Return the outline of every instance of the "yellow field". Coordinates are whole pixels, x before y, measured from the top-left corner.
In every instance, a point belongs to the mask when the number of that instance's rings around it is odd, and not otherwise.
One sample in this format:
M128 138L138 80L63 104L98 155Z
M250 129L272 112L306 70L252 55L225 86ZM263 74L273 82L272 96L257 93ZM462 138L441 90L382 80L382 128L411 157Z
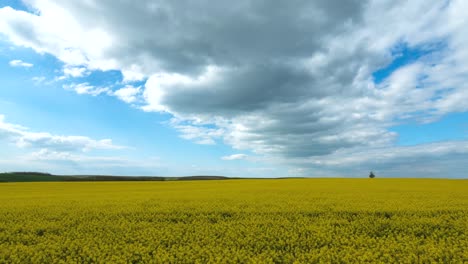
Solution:
M0 263L138 263L143 262L166 263L315 263L379 262L384 263L468 263L468 180L368 179L291 179L286 180L235 180L213 181L147 182L116 182L6 183L0 184Z

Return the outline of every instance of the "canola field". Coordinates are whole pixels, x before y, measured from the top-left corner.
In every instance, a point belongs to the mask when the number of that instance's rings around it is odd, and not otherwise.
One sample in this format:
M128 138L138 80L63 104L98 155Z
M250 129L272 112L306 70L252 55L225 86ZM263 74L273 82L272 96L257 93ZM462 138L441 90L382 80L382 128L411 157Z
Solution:
M468 180L408 179L277 179L266 180L175 181L171 182L62 182L40 183L0 183L0 263L468 263Z

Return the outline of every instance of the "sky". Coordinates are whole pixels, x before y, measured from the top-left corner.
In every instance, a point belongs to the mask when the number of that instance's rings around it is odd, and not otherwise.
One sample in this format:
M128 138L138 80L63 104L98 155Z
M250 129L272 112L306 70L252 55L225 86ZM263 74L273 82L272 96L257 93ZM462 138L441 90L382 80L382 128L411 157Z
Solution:
M157 175L166 176L195 175L220 175L240 177L366 177L371 170L379 177L433 177L466 178L468 159L468 47L468 2L463 0L316 0L266 1L261 0L217 1L119 0L0 0L0 171L36 171L63 174Z

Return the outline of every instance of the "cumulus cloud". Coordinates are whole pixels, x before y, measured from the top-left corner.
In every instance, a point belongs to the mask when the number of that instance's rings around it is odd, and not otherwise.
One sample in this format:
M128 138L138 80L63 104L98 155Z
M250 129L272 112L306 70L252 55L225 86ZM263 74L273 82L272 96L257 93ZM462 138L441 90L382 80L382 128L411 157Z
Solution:
M15 44L54 55L72 69L101 70L121 70L125 82L146 81L141 91L127 86L113 93L86 83L64 87L82 94L109 94L129 103L136 103L141 92L142 110L170 113L177 121L169 123L185 138L201 144L214 144L220 140L238 150L249 150L273 159L278 158L291 163L301 159L307 167L310 159L318 161L333 160L344 152L371 149L398 150L395 146L396 133L390 131L390 127L401 122L432 122L449 113L467 111L468 56L466 45L468 38L468 24L464 10L468 10L468 2L462 0L444 1L389 1L325 0L313 1L297 0L280 3L264 1L142 1L137 5L131 2L95 1L26 0L33 12L29 13L7 7L0 9L0 31ZM400 55L398 49L412 50L422 55L378 81L374 79L373 73L386 67Z
M10 66L15 67L20 67L29 68L35 66L31 63L28 63L21 60L11 60L9 63Z
M114 144L111 139L96 140L85 136L69 136L55 135L45 132L31 132L28 128L18 125L6 122L5 120L5 116L0 115L0 138L12 142L21 148L50 149L57 152L84 152L92 150L115 150L125 148Z

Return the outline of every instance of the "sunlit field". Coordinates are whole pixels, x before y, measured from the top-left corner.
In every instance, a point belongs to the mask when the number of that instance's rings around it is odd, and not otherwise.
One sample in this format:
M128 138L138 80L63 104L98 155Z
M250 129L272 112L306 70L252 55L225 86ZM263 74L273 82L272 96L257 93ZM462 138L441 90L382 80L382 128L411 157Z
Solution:
M390 263L462 263L468 261L468 180L392 179L279 179L275 180L241 180L154 182L63 182L41 183L0 183L0 263L148 263L330 263L367 262Z

